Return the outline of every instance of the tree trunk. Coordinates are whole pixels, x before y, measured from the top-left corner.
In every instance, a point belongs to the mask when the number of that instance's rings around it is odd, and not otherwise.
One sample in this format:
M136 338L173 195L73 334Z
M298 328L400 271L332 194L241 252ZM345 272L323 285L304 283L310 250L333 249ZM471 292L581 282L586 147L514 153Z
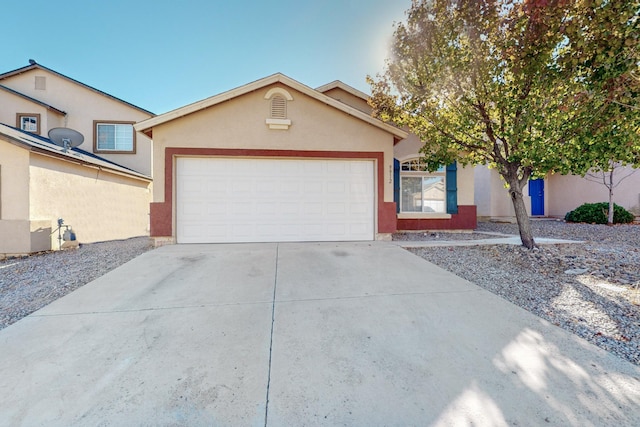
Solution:
M509 189L509 194L512 201L518 226L522 244L529 249L534 249L535 244L531 228L530 218L527 212L523 196L521 184L517 177L516 178L508 179Z
M607 186L609 190L609 196L608 217L608 225L613 225L614 221L614 213L613 190L613 177L615 168L612 168L610 172L609 178L609 182Z

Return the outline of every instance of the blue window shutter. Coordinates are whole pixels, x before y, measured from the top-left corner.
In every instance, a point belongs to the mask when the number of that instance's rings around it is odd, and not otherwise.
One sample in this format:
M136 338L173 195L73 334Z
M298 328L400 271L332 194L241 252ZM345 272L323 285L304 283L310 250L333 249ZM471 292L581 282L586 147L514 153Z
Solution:
M457 165L455 161L451 164L446 166L446 186L447 208L447 214L458 214L457 191Z
M400 211L400 198L399 200L400 194L400 161L394 158L393 180L394 190L394 201L396 204L396 210L398 214Z

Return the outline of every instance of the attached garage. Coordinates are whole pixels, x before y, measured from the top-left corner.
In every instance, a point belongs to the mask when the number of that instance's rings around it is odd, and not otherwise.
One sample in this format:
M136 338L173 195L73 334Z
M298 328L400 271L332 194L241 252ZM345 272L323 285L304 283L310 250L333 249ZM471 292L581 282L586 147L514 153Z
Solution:
M393 190L394 144L406 137L406 132L373 118L368 114L280 74L271 76L136 124L135 129L153 138L153 202L151 206L151 236L157 244L180 243L278 242L307 241L368 241L385 238L396 229L396 209Z
M304 159L178 157L176 167L176 207L177 243L273 242L278 241L351 241L374 240L375 230L374 161L367 160Z

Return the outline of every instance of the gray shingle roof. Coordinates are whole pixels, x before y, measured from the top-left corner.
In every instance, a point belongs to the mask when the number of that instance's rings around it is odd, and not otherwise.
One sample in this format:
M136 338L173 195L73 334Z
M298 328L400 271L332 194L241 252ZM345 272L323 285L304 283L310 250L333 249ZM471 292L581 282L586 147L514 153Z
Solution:
M29 150L43 152L65 160L77 163L90 165L110 170L146 180L151 180L151 178L134 170L118 164L95 154L76 147L65 152L63 148L53 143L50 139L28 132L22 130L15 127L0 123L0 138L7 140L12 143L19 145Z

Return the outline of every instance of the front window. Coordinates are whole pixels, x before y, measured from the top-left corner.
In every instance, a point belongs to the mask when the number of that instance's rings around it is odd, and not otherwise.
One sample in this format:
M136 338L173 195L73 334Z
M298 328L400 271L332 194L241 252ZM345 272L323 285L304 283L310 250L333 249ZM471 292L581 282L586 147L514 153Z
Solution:
M22 130L38 134L40 133L40 114L17 114L17 126Z
M418 159L413 159L401 163L400 178L401 204L400 208L401 212L412 213L446 213L446 204L445 167L441 166L436 172L428 172L425 164Z
M133 123L127 122L122 123L110 122L95 122L94 128L95 136L95 143L94 147L96 152L134 153L136 148L135 143L135 133L133 127Z

